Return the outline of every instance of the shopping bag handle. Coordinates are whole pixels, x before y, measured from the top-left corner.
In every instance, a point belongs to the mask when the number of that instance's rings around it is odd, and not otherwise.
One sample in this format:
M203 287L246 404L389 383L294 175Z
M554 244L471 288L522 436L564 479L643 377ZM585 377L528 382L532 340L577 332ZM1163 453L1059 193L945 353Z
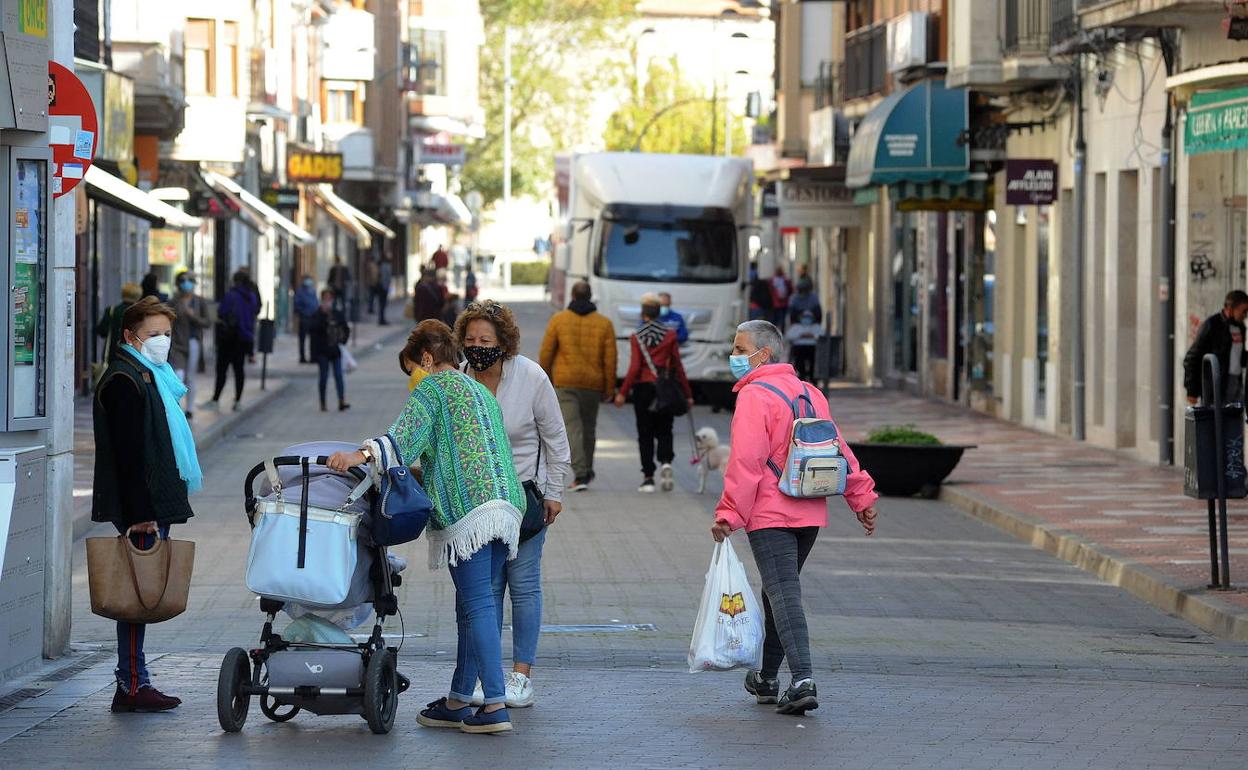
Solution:
M129 538L129 528L127 533L119 536L124 544L129 572L138 602L146 612L151 612L160 606L167 591L169 582L168 578L171 565L171 555L172 549L169 545L167 537L161 538L158 531L157 535L157 541L153 548L159 547L163 549L165 556L165 580L159 596L154 604L150 606L145 600L137 578L137 574L134 564L134 552L140 550ZM167 541L162 544L161 539Z

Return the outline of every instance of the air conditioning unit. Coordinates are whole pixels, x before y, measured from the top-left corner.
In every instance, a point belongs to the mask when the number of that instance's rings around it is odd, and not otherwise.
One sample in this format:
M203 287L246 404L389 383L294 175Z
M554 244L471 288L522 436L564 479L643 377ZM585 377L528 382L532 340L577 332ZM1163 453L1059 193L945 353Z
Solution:
M925 12L908 12L889 21L887 29L887 54L888 72L895 73L924 65L928 62L929 14Z

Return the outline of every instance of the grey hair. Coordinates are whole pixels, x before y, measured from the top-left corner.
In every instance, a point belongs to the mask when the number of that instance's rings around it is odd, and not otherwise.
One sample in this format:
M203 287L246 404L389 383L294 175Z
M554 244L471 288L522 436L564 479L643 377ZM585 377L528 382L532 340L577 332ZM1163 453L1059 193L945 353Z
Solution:
M749 335L758 349L767 348L771 351L770 362L783 362L783 338L776 325L764 320L751 320L741 323L737 328L737 332Z

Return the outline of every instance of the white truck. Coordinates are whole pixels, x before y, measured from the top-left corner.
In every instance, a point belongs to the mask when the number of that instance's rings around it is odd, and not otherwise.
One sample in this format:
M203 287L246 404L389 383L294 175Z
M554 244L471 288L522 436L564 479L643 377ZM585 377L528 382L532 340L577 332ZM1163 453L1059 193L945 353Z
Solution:
M619 351L619 377L625 374L629 361L629 337L640 321L640 298L647 293L670 292L673 308L683 316L690 334L680 353L698 400L719 406L729 402L732 381L727 361L736 326L747 317L746 295L752 204L752 162L730 157L632 153L588 153L559 159L557 171L562 211L551 276L552 303L565 307L572 284L583 279L590 283L598 309L614 323Z

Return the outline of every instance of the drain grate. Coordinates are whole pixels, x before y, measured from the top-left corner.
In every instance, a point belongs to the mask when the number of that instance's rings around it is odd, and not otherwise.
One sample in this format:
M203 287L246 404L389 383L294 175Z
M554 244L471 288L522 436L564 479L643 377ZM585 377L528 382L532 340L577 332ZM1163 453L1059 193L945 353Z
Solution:
M48 692L48 688L21 688L0 698L0 713L10 710L27 700L38 697Z
M67 680L106 659L113 657L113 652L99 651L89 655L72 664L59 669L42 678L42 682L55 682Z

